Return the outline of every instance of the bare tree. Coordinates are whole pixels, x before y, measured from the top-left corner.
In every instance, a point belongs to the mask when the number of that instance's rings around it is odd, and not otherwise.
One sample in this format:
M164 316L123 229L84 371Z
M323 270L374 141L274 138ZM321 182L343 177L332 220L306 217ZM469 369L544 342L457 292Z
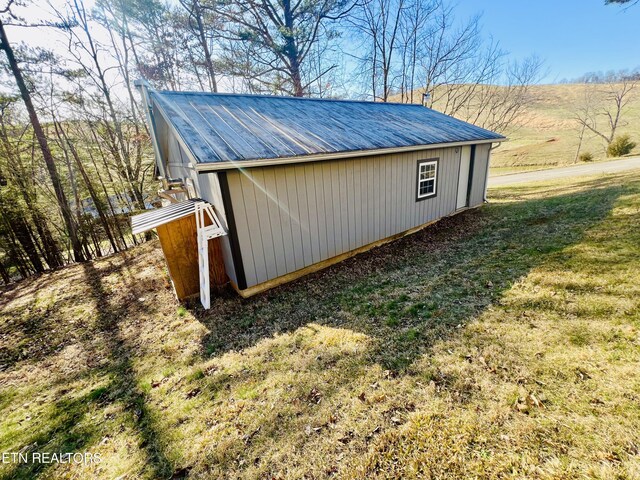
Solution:
M33 145L34 141L27 124L14 114L17 97L3 97L0 101L0 149L1 155L6 164L2 166L2 173L0 177L4 183L12 182L25 205L24 216L29 218L37 235L36 242L43 258L50 268L56 268L63 264L62 256L59 245L54 238L48 223L44 208L40 205L34 164ZM19 203L15 198L13 203Z
M299 1L283 0L276 2L269 0L240 0L235 2L225 2L213 3L211 7L223 22L221 36L226 42L225 64L232 74L244 73L253 83L262 85L264 89L286 93L296 96L302 96L306 94L310 84L317 80L306 75L305 67L312 50L323 33L326 24L337 21L347 15L354 4L349 0L315 0ZM336 66L332 65L318 75L321 77Z
M466 93L462 96L465 101L461 103L462 107L451 113L459 118L487 129L504 133L518 127L518 123L527 109L535 100L532 90L533 85L538 82L543 62L536 56L530 56L521 61L509 62L492 67L501 77L494 77L490 83L477 82L469 87L471 94ZM498 83L499 78L502 82Z
M6 54L9 66L23 101L45 162L62 216L69 236L76 261L83 261L85 257L82 251L82 247L77 234L76 225L73 219L67 198L61 182L57 167L46 136L32 101L30 92L27 87L19 65L5 31L4 20L0 18L0 47ZM8 13L11 3L7 8L0 13Z
M505 52L494 42L484 40L481 34L480 17L476 16L463 23L456 20L453 7L440 0L368 0L358 5L350 24L361 39L359 49L366 53L361 58L361 76L371 99L383 101L415 102L426 98L426 105L448 114L503 133L514 125L532 100L531 87L539 79L542 63L537 57L531 57L519 62L507 62Z
M615 4L632 6L637 4L639 0L605 0L605 5Z
M99 96L96 100L104 117L101 123L107 136L110 151L114 158L120 175L126 180L131 198L135 199L138 208L144 209L144 203L142 183L144 178L142 160L139 152L131 152L130 143L124 132L124 122L112 91L113 87L107 77L107 70L100 55L102 48L94 38L90 26L90 19L83 4L78 0L72 0L68 14L56 10L60 21L68 35L69 47L69 53L84 74L84 80L88 80ZM87 85L78 84L80 91L87 90Z
M579 125L603 140L606 148L614 139L619 128L627 125L624 116L625 111L639 82L634 75L619 74L608 75L606 82L602 84L586 84L582 101L575 113L575 118Z
M408 6L408 0L367 0L359 4L351 22L356 29L366 37L366 44L370 45L365 62L368 63L368 71L370 79L371 93L374 100L379 100L386 102L391 94L393 69L398 58L401 39L401 32L407 32L401 28Z
M213 36L209 31L210 28L215 26L215 17L211 14L211 10L204 10L201 0L178 0L187 14L187 23L190 32L197 38L199 47L206 76L209 90L216 93L218 89L213 57L211 50Z

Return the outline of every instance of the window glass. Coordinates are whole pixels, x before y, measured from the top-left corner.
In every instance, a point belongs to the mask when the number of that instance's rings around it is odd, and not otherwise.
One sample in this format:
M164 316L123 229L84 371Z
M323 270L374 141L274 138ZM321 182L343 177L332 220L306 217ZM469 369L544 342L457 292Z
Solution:
M437 165L438 166L437 160L419 162L418 167L418 199L434 196L436 193Z

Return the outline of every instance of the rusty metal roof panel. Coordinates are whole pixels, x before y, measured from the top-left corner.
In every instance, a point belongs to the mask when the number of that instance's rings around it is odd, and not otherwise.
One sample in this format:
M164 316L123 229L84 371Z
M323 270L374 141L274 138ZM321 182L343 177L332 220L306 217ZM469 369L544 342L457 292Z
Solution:
M149 93L154 103L160 107L194 155L198 163L241 162L248 160L268 159L405 147L475 141L504 140L503 136L420 105L342 100L313 99L276 96L223 94L188 92L153 91Z

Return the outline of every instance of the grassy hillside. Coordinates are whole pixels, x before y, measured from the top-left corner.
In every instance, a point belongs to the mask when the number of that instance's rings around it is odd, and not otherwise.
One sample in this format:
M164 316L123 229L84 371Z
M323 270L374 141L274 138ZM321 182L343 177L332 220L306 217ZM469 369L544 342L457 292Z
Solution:
M499 174L569 165L575 162L581 128L575 119L576 111L584 102L584 93L586 88L593 89L595 85L573 84L533 86L531 92L532 104L511 131L505 132L509 139L493 152L491 165L493 174ZM628 133L638 145L632 154L640 154L640 86L631 92L629 105L624 110L618 134ZM595 161L606 160L605 143L593 133L585 132L580 152L592 152ZM437 101L432 108L445 110L444 105L439 105ZM390 101L402 101L401 96L391 96ZM602 108L611 104L602 102ZM421 98L419 91L414 98ZM604 85L595 88L606 89ZM435 97L444 97L438 93ZM598 121L605 120L600 116Z
M490 190L491 205L441 221L428 229L252 299L244 300L228 291L213 299L211 310L179 306L172 297L158 245L154 242L109 258L73 266L24 281L1 293L0 311L0 451L101 453L101 464L0 464L0 476L7 478L391 478L640 478L640 180L637 171L619 175Z
M520 126L508 134L510 140L494 152L492 163L495 173L513 170L522 170L570 164L574 163L579 140L580 128L574 117L576 107L581 104L585 85L575 84L564 84L562 85L543 85L534 87L532 93L536 100L523 119ZM626 126L619 129L619 133L629 133L634 141L640 145L640 88L632 92L632 99L623 116ZM591 152L597 160L604 160L606 146L602 140L586 131L581 152ZM636 146L635 153L640 153L640 148Z

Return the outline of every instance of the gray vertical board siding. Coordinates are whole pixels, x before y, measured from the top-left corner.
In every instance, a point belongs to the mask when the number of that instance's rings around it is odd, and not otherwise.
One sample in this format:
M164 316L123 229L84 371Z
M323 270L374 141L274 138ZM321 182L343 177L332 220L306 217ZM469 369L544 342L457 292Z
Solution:
M319 251L319 259L329 258L328 249L329 233L326 228L321 228L322 225L325 225L326 217L325 187L323 180L323 172L321 163L312 163L316 198L316 218L318 235Z
M360 158L353 163L353 188L351 192L351 202L353 209L353 217L352 221L354 225L353 245L352 249L357 247L363 241L362 228L362 209L363 203L362 198L361 179L362 163Z
M199 197L200 185L199 187L200 177L191 164L187 155L175 136L172 132L168 132L163 138L163 143L166 147L165 157L167 162L167 173L170 178L191 179L194 185L194 188Z
M349 231L350 227L349 218L348 193L347 170L351 170L353 165L347 162L337 162L339 175L339 197L338 210L341 221L342 241L342 247L339 253L343 253L350 250L349 245Z
M305 179L308 179L306 191L309 224L308 225L311 242L311 247L312 259L314 263L322 260L322 257L320 253L320 232L318 228L318 211L315 176L313 168L313 164L304 164L303 166Z
M281 224L283 241L284 245L291 246L293 243L293 228L292 224L295 220L289 215L281 215ZM278 198L281 205L286 205L286 208L289 209L288 203L287 184L285 175L276 175L276 198ZM293 248L285 248L285 265L287 270L295 269L295 256Z
M276 192L275 197L275 201L270 201L264 202L268 212L265 218L267 218L274 249L274 257L275 269L280 276L287 272L286 258L283 237L283 229L281 223L281 217L278 210L280 203L277 197L276 177L273 171L267 169L262 171L264 175L263 184L266 195L270 195L270 192Z
M243 186L243 181L244 175L238 170L227 172L227 180L229 188L229 193L234 214L239 247L241 253L247 284L250 285L259 283L258 276L258 272L262 273L266 271L262 249L262 242L258 235L251 236L250 225L255 229L258 224L255 202L255 194L252 187L248 188Z
M333 223L333 240L334 256L339 255L344 251L342 247L342 213L343 207L340 201L340 173L338 167L339 162L329 162L329 168L331 172L331 177L325 180L331 187L331 197L328 202L331 202L331 209L333 212L333 217L329 223Z
M153 121L155 125L157 141L161 151L161 153L166 163L171 161L169 156L168 149L168 144L169 140L173 135L169 128L169 126L164 117L159 111L154 109L153 112ZM152 102L152 109L153 107L153 100Z
M471 188L470 202L469 206L472 207L483 204L484 196L486 178L488 174L490 144L479 144L481 145L476 145L475 152L472 183Z
M275 256L275 244L272 234L272 228L269 216L269 206L270 202L265 190L264 183L264 169L259 169L253 172L251 182L248 177L244 177L243 182L243 186L253 190L255 206L257 217L257 224L258 228L253 230L257 239L261 242L262 247L264 267L264 272L259 275L260 281L265 281L275 274L277 277L277 264Z
M258 284L438 219L455 211L460 155L459 147L436 150L295 165L272 166L231 171L227 175L237 231L248 288ZM437 196L416 202L417 174L417 161L432 158L439 158ZM486 150L479 149L479 158L486 154ZM481 196L484 182L480 182Z
M294 166L296 181L296 188L298 208L298 216L302 242L302 265L306 266L313 263L312 242L309 224L309 211L307 194L312 182L312 178L306 176L304 165L300 164ZM276 170L275 174L279 174Z
M295 168L291 168L276 173L279 175L284 175L286 182L286 195L278 199L285 205L284 214L289 216L291 220L290 224L292 232L292 243L287 247L292 248L294 256L294 269L302 268L304 264L303 257L304 259L303 242L302 244L303 233L300 218L300 213ZM252 175L252 170L246 170L246 175Z

